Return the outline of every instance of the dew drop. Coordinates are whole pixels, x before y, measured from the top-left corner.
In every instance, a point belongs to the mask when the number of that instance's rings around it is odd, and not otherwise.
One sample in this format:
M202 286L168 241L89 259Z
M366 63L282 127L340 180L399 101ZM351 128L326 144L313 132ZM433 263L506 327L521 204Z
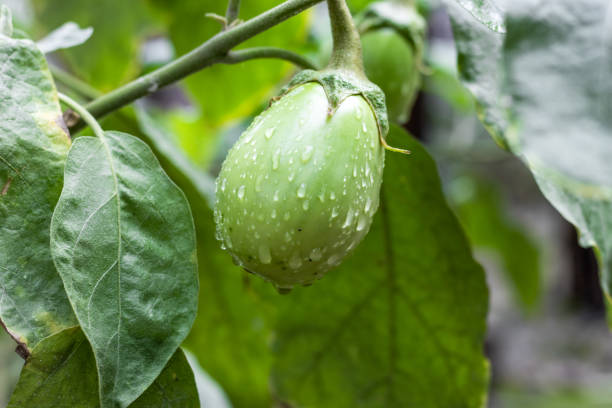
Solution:
M259 247L259 257L260 261L264 264L267 264L271 263L271 255L269 247L265 244L261 244Z
M302 183L298 189L297 193L297 197L302 198L306 197L305 196L306 191L306 187L304 183Z
M291 257L288 263L289 266L293 269L297 269L301 267L302 265L302 261L299 256L297 252L294 252Z
M361 231L364 230L367 224L368 219L366 215L364 214L359 217L358 223L356 229L357 231Z
M277 214L276 209L273 209L271 213L271 218L274 219L276 218Z
M351 226L353 222L353 216L354 218L353 212L350 208L347 214L347 216L343 225L342 228L347 228Z
M338 215L338 209L337 207L333 207L332 209L331 216L332 219L337 217Z
M336 197L335 192L331 191L333 192L330 192L330 200L332 200L332 201L336 199Z
M280 156L280 149L277 149L274 154L273 157L272 162L273 160L272 166L273 170L277 170L279 166Z
M358 106L356 114L357 119L361 119L362 115L361 109Z
M243 142L245 144L249 143L253 138L254 136L254 132L248 132Z
M237 197L241 200L243 200L245 193L245 186L243 185L238 189L237 193Z
M304 151L301 156L302 162L306 163L307 162L309 161L313 154L313 150L314 150L313 146L307 145L309 146L306 146Z
M327 263L329 265L334 266L338 264L340 260L340 258L336 253L328 258Z
M276 190L274 193L273 197L273 201L275 201L275 202L279 201L279 190Z
M308 210L309 206L309 200L306 200L304 201L302 206L305 211Z
M288 181L291 182L294 180L295 176L295 172L292 172L288 177Z
M372 201L370 197L368 197L365 204L364 210L367 214L370 210L372 205Z
M274 133L276 128L274 127L267 129L265 133L264 134L265 137L268 141L271 138Z
M262 174L259 174L257 177L257 179L255 185L255 189L258 193L259 192L262 190L262 185L264 177Z
M322 202L326 201L325 200L325 192L323 191L322 190L318 196L319 200Z
M311 259L316 262L317 261L319 261L322 257L322 253L320 249L318 248L314 248L310 253L310 259Z
M283 217L285 221L288 221L290 218L290 214L289 212L285 212L284 216Z
M286 231L285 234L285 240L287 243L291 242L292 238L292 236L290 232Z
M366 132L367 134L367 130L366 123L364 122L362 122L362 128L363 132Z
M221 184L221 191L224 192L226 188L227 180L226 178L223 178Z

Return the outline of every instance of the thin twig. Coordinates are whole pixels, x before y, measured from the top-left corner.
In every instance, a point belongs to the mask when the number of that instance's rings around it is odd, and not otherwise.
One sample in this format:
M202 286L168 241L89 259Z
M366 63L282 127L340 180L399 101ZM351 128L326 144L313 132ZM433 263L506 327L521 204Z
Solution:
M305 69L319 69L315 64L305 57L291 51L274 47L254 47L236 51L230 51L226 56L218 61L225 64L235 64L254 59L269 58L285 60Z
M93 116L99 118L124 106L147 94L167 85L175 82L208 66L221 60L233 48L239 44L297 14L322 1L323 0L289 0L245 22L220 33L211 38L197 48L162 67L127 84L118 88L88 104L86 108Z

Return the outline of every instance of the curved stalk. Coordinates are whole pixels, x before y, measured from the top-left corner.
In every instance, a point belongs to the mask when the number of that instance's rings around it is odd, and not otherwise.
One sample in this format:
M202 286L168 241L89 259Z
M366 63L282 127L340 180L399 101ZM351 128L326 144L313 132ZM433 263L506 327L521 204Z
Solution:
M253 47L247 49L231 51L224 57L219 62L226 64L234 64L254 59L267 58L272 58L286 60L301 68L317 70L317 66L308 59L291 51L280 48L270 47Z
M338 69L350 71L359 76L365 77L363 63L361 43L359 33L354 23L349 9L345 0L327 0L332 32L333 42L333 48L331 57L328 66L331 69Z
M80 117L92 130L96 136L104 141L105 137L104 132L98 122L90 113L87 109L71 98L66 95L62 93L58 92L59 100L68 106L77 113Z
M162 67L127 84L118 88L86 105L86 109L95 117L101 117L126 105L143 96L169 84L175 82L212 64L218 62L234 47L259 33L268 29L322 1L323 0L289 0L245 22L218 34L211 38L195 49Z

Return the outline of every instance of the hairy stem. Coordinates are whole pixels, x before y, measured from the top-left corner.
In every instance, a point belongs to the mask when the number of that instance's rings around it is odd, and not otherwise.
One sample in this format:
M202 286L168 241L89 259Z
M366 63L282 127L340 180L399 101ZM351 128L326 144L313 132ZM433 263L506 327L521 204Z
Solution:
M229 26L238 18L240 6L240 0L229 0L226 12L226 25Z
M333 40L333 51L327 68L336 69L340 69L350 71L360 76L365 76L364 71L360 37L352 18L346 0L327 0Z
M268 58L282 59L292 63L299 67L309 69L318 69L316 65L308 59L291 51L279 48L271 47L255 47L236 51L231 51L219 62L227 64L234 64L253 59Z
M221 61L233 47L318 3L323 0L289 0L241 24L220 33L211 38L195 49L162 67L127 84L118 88L88 104L85 108L95 117L101 117L122 107L147 94L167 85L177 81L210 65Z

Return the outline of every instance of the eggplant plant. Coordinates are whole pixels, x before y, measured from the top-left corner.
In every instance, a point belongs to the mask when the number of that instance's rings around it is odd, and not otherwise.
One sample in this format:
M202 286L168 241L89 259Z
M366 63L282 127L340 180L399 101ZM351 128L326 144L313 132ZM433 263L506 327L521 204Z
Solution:
M25 363L6 406L13 408L78 407L166 407L232 406L238 408L297 407L485 407L491 369L484 352L488 296L484 270L474 258L468 237L447 204L435 161L407 128L424 79L432 72L428 64L427 12L434 3L410 0L276 0L132 1L24 0L0 5L0 322ZM612 152L607 50L605 1L588 0L580 11L572 0L543 3L521 0L500 7L490 0L445 0L457 53L458 80L472 93L480 120L500 146L518 156L533 174L544 196L580 231L583 245L595 247L600 262L602 288L609 303L612 217L608 157ZM215 380L226 397L214 399L202 387L204 370ZM206 171L216 150L224 157L218 176ZM334 42L328 59L320 30ZM597 45L585 51L583 44L590 39ZM228 143L224 135L241 135Z

